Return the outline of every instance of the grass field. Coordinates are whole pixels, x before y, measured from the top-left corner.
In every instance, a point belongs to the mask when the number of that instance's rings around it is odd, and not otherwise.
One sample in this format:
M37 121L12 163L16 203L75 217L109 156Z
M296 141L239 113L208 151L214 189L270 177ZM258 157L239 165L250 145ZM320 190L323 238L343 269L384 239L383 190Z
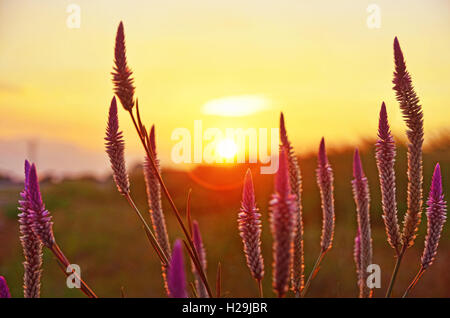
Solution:
M101 183L88 177L56 183L46 182L42 187L44 201L53 216L55 237L71 262L80 265L82 277L100 297L120 297L122 285L127 297L165 297L159 264L134 213L118 193L111 179ZM215 282L217 262L222 262L223 278L223 292L225 297L257 297L257 287L246 266L236 220L240 204L241 187L246 165L216 167L200 167L188 173L174 170L164 170L163 175L179 209L184 212L187 192L192 187L192 214L199 222L207 252L209 281ZM329 158L335 172L336 226L334 243L312 285L308 297L356 297L358 293L353 255L353 243L356 230L356 213L351 191L352 149L342 149L337 151L329 151ZM4 187L0 189L0 274L7 278L13 297L22 297L23 257L19 239L17 217L17 202L22 185ZM373 146L367 142L363 150L362 160L369 182L372 200L371 209L374 255L373 261L381 266L382 280L381 289L375 290L374 297L383 297L394 265L394 252L388 244L381 215L380 193ZM299 158L303 176L304 237L306 275L308 275L319 252L321 221L320 199L315 179L316 157L312 154ZM449 224L445 224L437 259L412 293L411 297L450 297L450 270L450 237ZM274 296L271 286L271 238L268 219L268 200L273 188L273 175L260 175L257 167L249 166L253 171L257 202L263 218L263 250L266 272L263 282L265 296ZM79 297L84 296L77 290L67 289L65 279L52 255L45 250L41 297ZM424 193L427 197L434 163L441 162L445 197L448 201L449 196L450 142L444 140L424 152ZM400 296L418 270L426 228L426 218L424 214L415 245L406 254L394 291L394 296ZM400 221L406 207L406 151L402 146L398 151L396 168L397 174L397 195ZM147 211L144 181L140 170L137 166L131 173L131 184L132 194L142 212ZM167 202L163 198L163 205L166 216L171 241L182 236Z

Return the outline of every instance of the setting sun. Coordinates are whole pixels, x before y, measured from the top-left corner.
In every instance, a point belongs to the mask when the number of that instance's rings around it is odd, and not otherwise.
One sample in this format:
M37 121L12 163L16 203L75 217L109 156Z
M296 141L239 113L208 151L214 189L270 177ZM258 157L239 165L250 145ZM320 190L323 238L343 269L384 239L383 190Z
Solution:
M237 146L235 142L231 139L224 139L220 141L219 141L216 148L217 154L221 157L219 158L229 159L233 158L237 153Z

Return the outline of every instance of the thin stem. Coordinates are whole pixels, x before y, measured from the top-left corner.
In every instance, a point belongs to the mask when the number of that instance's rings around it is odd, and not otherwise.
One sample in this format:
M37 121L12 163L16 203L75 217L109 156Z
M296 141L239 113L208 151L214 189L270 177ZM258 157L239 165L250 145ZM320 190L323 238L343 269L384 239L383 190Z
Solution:
M219 261L218 264L216 278L216 298L220 298L221 296L221 280L222 280L221 276L222 276L221 264Z
M194 252L190 249L188 244L184 239L183 242L188 253L193 261L195 267L197 272L200 276L203 282L205 282L206 279L202 266L199 261L196 261L196 259L194 255L192 254L196 251L194 247ZM208 295L211 299L212 297L212 293L208 285L204 283L204 284L207 289Z
M263 292L262 283L262 279L261 279L257 280L257 281L259 292L260 299L261 298L263 298Z
M387 290L386 295L385 297L388 298L390 297L392 292L395 281L398 273L403 256L406 250L406 248L402 248L401 252L398 254L396 262L391 278L390 283Z
M406 290L402 297L402 298L406 298L406 297L410 291L417 283L424 273L425 272L425 268L421 267L418 273L413 280Z
M129 113L131 117L139 137L148 157L150 160L152 169L155 174L168 201L176 217L189 244L192 253L193 254L189 253L193 261L195 266L200 268L199 273L203 283L207 290L209 297L212 297L212 293L206 276L203 269L200 265L199 256L192 239L181 218L180 214L177 209L171 196L162 178L158 168L156 165L153 152L146 142L141 129L138 125L135 119L134 115L130 109Z
M68 278L69 274L67 271L68 268L72 269L71 264L65 256L62 251L56 243L54 243L50 249L52 252L56 257L60 263L60 267L64 274L65 274ZM91 298L98 298L94 292L92 290L79 276L73 269L71 272L80 283L81 285L80 287L81 291Z
M304 297L306 294L310 286L312 281L316 275L320 268L320 264L326 252L327 251L321 251L310 274L306 283L301 293L301 297Z
M193 282L190 282L190 285L192 293L194 297L192 298L199 298L194 284Z
M125 197L130 205L136 213L143 224L145 228L148 237L157 254L161 261L163 266L167 266L169 263L167 255L164 252L157 241L152 231L148 225L140 212L131 197L129 193L128 192L125 196Z

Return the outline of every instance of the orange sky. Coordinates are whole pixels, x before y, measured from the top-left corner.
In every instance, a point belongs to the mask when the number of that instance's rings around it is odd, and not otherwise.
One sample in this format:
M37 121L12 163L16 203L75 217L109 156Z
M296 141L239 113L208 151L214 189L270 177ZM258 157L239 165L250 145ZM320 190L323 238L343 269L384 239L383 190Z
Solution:
M431 135L449 126L450 105L450 5L448 1L375 1L381 10L381 29L369 29L366 24L368 5L374 1L235 1L140 1L86 0L68 1L0 0L0 141L33 138L71 144L91 153L102 154L106 114L112 94L111 73L115 32L119 21L124 20L129 63L134 72L142 114L148 124L156 123L160 156L169 159L171 147L176 143L169 138L174 128L183 127L193 130L194 119L202 119L204 127L256 127L277 127L279 110L285 112L288 131L296 149L301 152L317 147L321 136L325 136L329 146L356 143L363 137L375 137L380 101L386 102L394 132L403 135L404 126L391 86L393 63L392 43L394 36L398 36L424 110L426 134ZM225 117L203 111L204 105L211 101L244 96L262 98L265 102L264 108L252 114L239 117ZM129 119L121 112L120 120L127 142L127 154L132 156L142 155ZM81 7L81 26L78 30L66 27L67 7L71 2ZM0 168L8 168L8 162L2 160Z

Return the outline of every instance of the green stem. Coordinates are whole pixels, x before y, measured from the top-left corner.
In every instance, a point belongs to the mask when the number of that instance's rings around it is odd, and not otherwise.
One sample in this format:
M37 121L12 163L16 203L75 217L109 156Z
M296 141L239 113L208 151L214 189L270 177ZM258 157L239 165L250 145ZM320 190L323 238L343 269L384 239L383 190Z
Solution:
M300 296L303 297L305 296L310 286L313 279L316 275L320 267L319 267L322 260L326 252L322 251L321 251L310 274L306 283L305 286L301 292Z
M157 241L152 231L148 225L140 212L131 197L129 193L128 192L125 196L125 197L130 205L136 213L140 220L143 224L145 228L149 238L163 265L166 266L169 264L168 258Z
M130 109L129 113L145 151L146 151L147 156L150 160L152 169L160 184L164 194L167 199L186 238L191 251L193 255L190 254L195 266L199 269L199 274L207 290L209 297L212 299L213 295L207 279L205 272L200 264L198 250L197 252L192 239L182 220L177 208L162 178L158 168L156 165L153 152L146 142L140 127L136 121L134 115Z
M387 290L386 295L385 297L388 298L390 297L392 292L395 281L398 273L403 256L406 250L406 248L403 248L399 254L398 254L396 262L391 278L390 283Z

